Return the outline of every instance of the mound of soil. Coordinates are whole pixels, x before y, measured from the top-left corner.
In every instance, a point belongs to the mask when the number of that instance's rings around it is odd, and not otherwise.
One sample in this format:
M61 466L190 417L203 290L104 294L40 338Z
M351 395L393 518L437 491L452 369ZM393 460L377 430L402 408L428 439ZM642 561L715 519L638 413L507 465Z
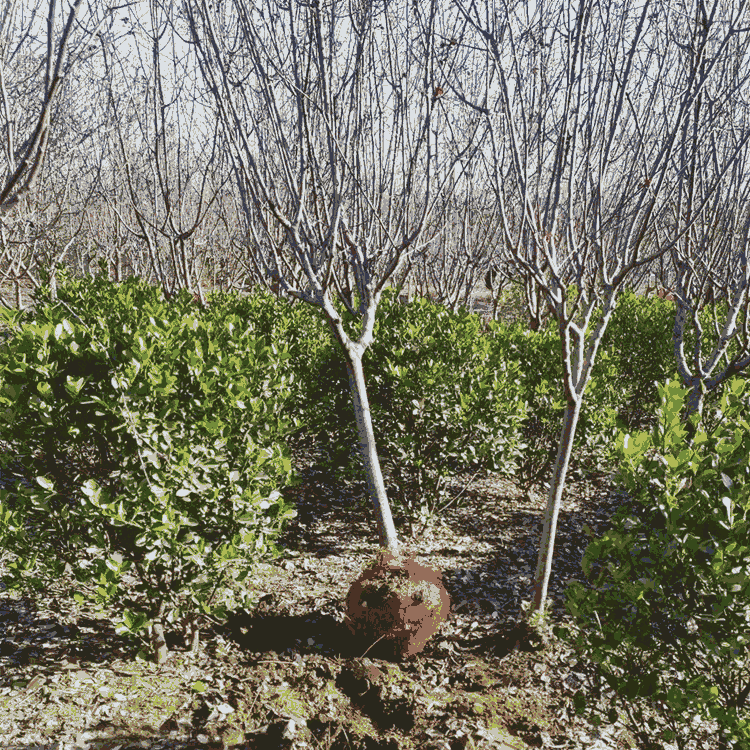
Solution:
M381 551L373 564L365 569L349 590L346 605L346 622L352 633L370 642L371 648L385 657L399 659L421 652L427 641L447 619L450 607L450 598L443 584L440 572L419 563L412 557L397 558L388 552Z

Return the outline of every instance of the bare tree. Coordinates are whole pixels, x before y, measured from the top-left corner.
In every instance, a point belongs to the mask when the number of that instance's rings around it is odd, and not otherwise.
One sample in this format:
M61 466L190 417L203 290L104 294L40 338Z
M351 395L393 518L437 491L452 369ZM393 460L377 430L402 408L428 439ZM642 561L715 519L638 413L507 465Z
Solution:
M538 331L546 324L552 313L552 308L547 300L544 292L534 277L527 274L518 274L515 266L503 260L494 260L485 274L485 285L493 293L493 321L498 319L498 308L503 291L514 286L520 290L521 304L527 318L529 330Z
M130 25L135 44L102 45L108 100L109 119L114 123L115 161L110 167L120 172L126 195L103 196L123 227L146 249L149 265L144 276L154 278L170 297L181 289L189 289L204 303L204 284L210 275L206 262L210 256L208 244L217 219L214 204L230 174L223 166L216 121L210 122L204 106L197 100L196 66L192 48L184 45L178 36L170 7L154 1L149 3L149 14L141 16L134 13L122 20Z
M726 43L726 52L716 64L716 76L722 85L712 82L697 92L693 104L693 114L683 125L683 146L677 160L677 166L683 176L666 219L677 231L679 239L671 248L671 279L669 295L674 301L676 310L673 340L677 369L683 383L690 391L686 418L696 413L702 417L705 397L750 365L750 340L748 336L750 297L747 251L750 228L750 156L745 149L738 150L750 130L750 106L745 99L725 95L728 88L747 93L747 60L750 41L747 34L735 33ZM685 34L679 47L681 64L701 75L709 62L703 50L717 44L711 32L714 14L724 9L707 8L699 4L694 9L694 24ZM724 178L722 191L712 191L711 187L720 176ZM708 327L701 312L708 304L712 313ZM712 126L709 138L699 125L709 121Z
M414 272L418 286L428 292L434 300L455 312L462 306L469 310L474 310L474 293L491 261L497 241L498 226L492 204L485 206L477 186L466 180L464 191L447 196L445 203L436 214L434 226L428 227L426 235L432 238Z
M721 126L706 108L696 106L705 91L730 108L747 94L749 20L745 2L615 2L543 3L497 7L459 2L458 6L469 26L463 41L481 51L485 78L452 81L456 97L485 118L492 145L489 175L500 207L504 256L517 273L536 284L553 310L561 341L565 410L559 446L551 480L534 585L532 613L543 613L547 596L557 521L581 405L600 344L622 287L641 269L678 246L726 183L728 172L746 152L750 131L739 129L704 183L693 212L678 224L664 220L689 177L681 166L702 158L696 145L716 136ZM729 79L723 75L729 57L737 60L737 75ZM692 50L691 63L685 66L682 51L686 43Z
M38 241L60 220L59 210L39 221L40 213L33 204L33 190L39 184L52 139L52 130L64 102L66 81L73 68L87 52L87 44L100 27L96 23L89 28L78 18L84 3L76 0L69 9L58 14L57 3L53 0L47 4L46 23L41 22L42 3L32 6L11 0L0 10L0 120L2 124L2 155L4 163L4 176L0 185L0 213L4 217L0 229L0 257L2 281L10 280L16 285L16 303L20 304L20 285L22 278L39 284L31 269L36 260L34 254L25 252L29 245L23 239ZM54 294L55 268L67 251L70 243L66 243L59 256L50 257L50 283ZM44 39L42 49L36 46L36 39ZM39 96L38 107L33 104L33 95Z
M189 24L205 80L230 146L243 203L248 252L260 275L273 281L283 293L320 308L345 357L368 490L376 513L381 546L396 554L398 542L380 468L361 358L372 341L377 307L384 288L424 246L426 227L446 184L454 184L465 151L457 150L450 114L443 101L445 86L437 62L447 54L440 40L452 38L451 15L442 13L438 0L381 4L369 2L285 3L268 0L251 6L241 0L214 7L205 0L187 2ZM354 318L352 326L345 322L343 309Z

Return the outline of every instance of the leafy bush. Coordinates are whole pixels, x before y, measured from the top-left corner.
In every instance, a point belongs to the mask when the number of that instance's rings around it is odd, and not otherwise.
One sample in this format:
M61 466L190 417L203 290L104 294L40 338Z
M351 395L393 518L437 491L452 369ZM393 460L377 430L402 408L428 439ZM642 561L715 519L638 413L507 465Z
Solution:
M617 363L623 400L623 407L619 414L625 429L637 429L643 427L651 420L659 403L656 384L663 382L677 370L672 340L674 321L674 303L657 297L645 298L627 289L620 297L603 338L601 350L608 352Z
M527 413L522 426L524 448L516 475L520 484L527 488L540 481L549 471L555 459L560 437L565 406L562 379L563 371L558 330L552 325L541 331L532 331L522 324L507 325L492 323L490 329L493 362L505 361L512 362L521 374L519 379L520 395L527 403ZM600 350L585 394L577 430L572 472L596 468L597 463L610 456L622 394L615 360L609 352Z
M87 279L60 288L60 302L43 305L31 319L6 318L12 335L0 348L0 438L7 447L3 468L19 477L14 490L0 493L0 542L13 556L4 583L17 588L41 588L49 577L69 571L79 583L78 597L116 606L122 614L121 629L138 635L150 625L158 637L163 621L182 623L196 635L199 618L225 615L227 608L251 596L241 585L253 562L265 554L274 554L273 540L292 513L278 489L293 480L291 465L282 441L291 424L284 414L291 391L286 352L258 337L241 317L228 313L219 321L209 319L184 295L168 305L157 290L134 278L117 287L102 279Z
M608 531L588 546L582 564L592 586L575 583L569 588L567 605L575 624L562 634L572 643L582 658L591 660L595 692L607 685L615 693L607 702L578 697L578 706L595 718L624 718L635 735L676 742L684 748L695 733L694 716L717 723L723 746L749 747L750 735L748 638L750 627L750 547L748 539L750 513L750 393L744 380L735 379L724 389L717 409L702 423L691 417L695 431L691 444L683 418L687 393L676 380L659 386L658 421L651 434L620 435L621 479L633 499L633 506L620 509Z
M204 319L218 326L228 315L238 317L251 327L255 337L262 337L268 345L282 346L288 355L284 363L289 379L290 394L287 402L295 404L295 431L304 429L303 418L315 406L312 402L314 378L309 377L320 367L320 360L331 339L330 331L317 310L309 305L302 303L294 304L263 291L247 296L232 294L211 294Z
M562 424L564 405L562 398L562 370L559 339L556 329L549 327L540 331L530 331L525 323L518 323L508 326L501 323L492 323L489 328L493 362L505 358L515 363L521 374L520 392L527 403L527 413L522 425L522 437L524 448L517 467L516 478L522 486L528 488L543 478L554 461Z
M403 516L413 532L448 503L447 479L465 469L483 467L512 474L520 453L520 426L526 410L518 388L519 371L515 364L499 358L491 361L489 341L480 334L481 323L478 317L464 312L456 314L422 299L403 306L389 290L383 296L372 345L365 354L364 365L377 446L395 511ZM319 376L317 429L334 465L350 476L359 472L358 440L344 361L340 352L331 344Z

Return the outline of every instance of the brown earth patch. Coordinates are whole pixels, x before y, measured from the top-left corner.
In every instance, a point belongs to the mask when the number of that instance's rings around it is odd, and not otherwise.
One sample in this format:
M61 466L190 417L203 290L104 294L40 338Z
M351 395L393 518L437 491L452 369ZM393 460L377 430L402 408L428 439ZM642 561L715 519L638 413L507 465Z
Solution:
M211 624L203 631L200 651L194 654L175 638L170 639L171 656L163 667L134 660L139 647L117 634L106 612L94 612L73 601L74 582L60 581L32 599L0 590L0 735L4 749L109 750L215 748L299 748L437 750L543 747L572 748L627 748L630 740L622 728L594 729L575 714L571 698L582 682L582 665L560 644L527 648L516 630L522 603L529 600L545 502L543 496L524 496L510 480L489 476L455 481L453 491L462 499L406 550L421 567L442 571L441 581L451 601L451 614L420 652L396 661L366 652L369 642L351 635L345 623L347 595L378 549L374 518L361 484L336 485L318 468L313 451L297 452L303 482L288 491L297 503L298 515L281 540L285 555L273 563L260 564L249 579L259 603L252 612L237 611L228 622ZM580 560L587 540L583 525L602 531L613 511L626 499L604 478L569 483L560 519L549 602L555 620L565 619L563 591L568 580L581 577Z

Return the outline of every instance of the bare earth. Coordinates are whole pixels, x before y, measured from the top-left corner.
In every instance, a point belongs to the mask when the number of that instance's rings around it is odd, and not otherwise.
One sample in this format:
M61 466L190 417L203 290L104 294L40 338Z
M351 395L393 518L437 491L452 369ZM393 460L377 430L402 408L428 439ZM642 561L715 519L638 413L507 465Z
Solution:
M109 621L73 602L70 583L62 581L34 601L0 591L0 744L4 749L107 750L140 748L357 748L424 749L553 747L558 748L628 748L624 729L598 731L574 715L570 698L581 685L580 665L558 642L536 651L519 651L512 637L503 637L519 617L521 601L527 599L535 565L545 498L525 499L510 481L486 476L473 483L439 525L409 544L419 561L442 570L452 602L450 619L422 653L396 664L381 659L366 644L353 642L342 624L344 599L349 586L377 549L374 519L359 487L332 487L309 456L302 484L292 490L299 514L282 539L285 557L257 569L252 582L260 601L259 609L203 631L200 651L193 655L181 643L171 643L170 660L162 667L133 659L139 647L117 635ZM556 618L563 617L563 590L569 578L582 577L580 561L586 542L584 524L600 531L623 498L606 479L571 482L561 515L550 595Z

